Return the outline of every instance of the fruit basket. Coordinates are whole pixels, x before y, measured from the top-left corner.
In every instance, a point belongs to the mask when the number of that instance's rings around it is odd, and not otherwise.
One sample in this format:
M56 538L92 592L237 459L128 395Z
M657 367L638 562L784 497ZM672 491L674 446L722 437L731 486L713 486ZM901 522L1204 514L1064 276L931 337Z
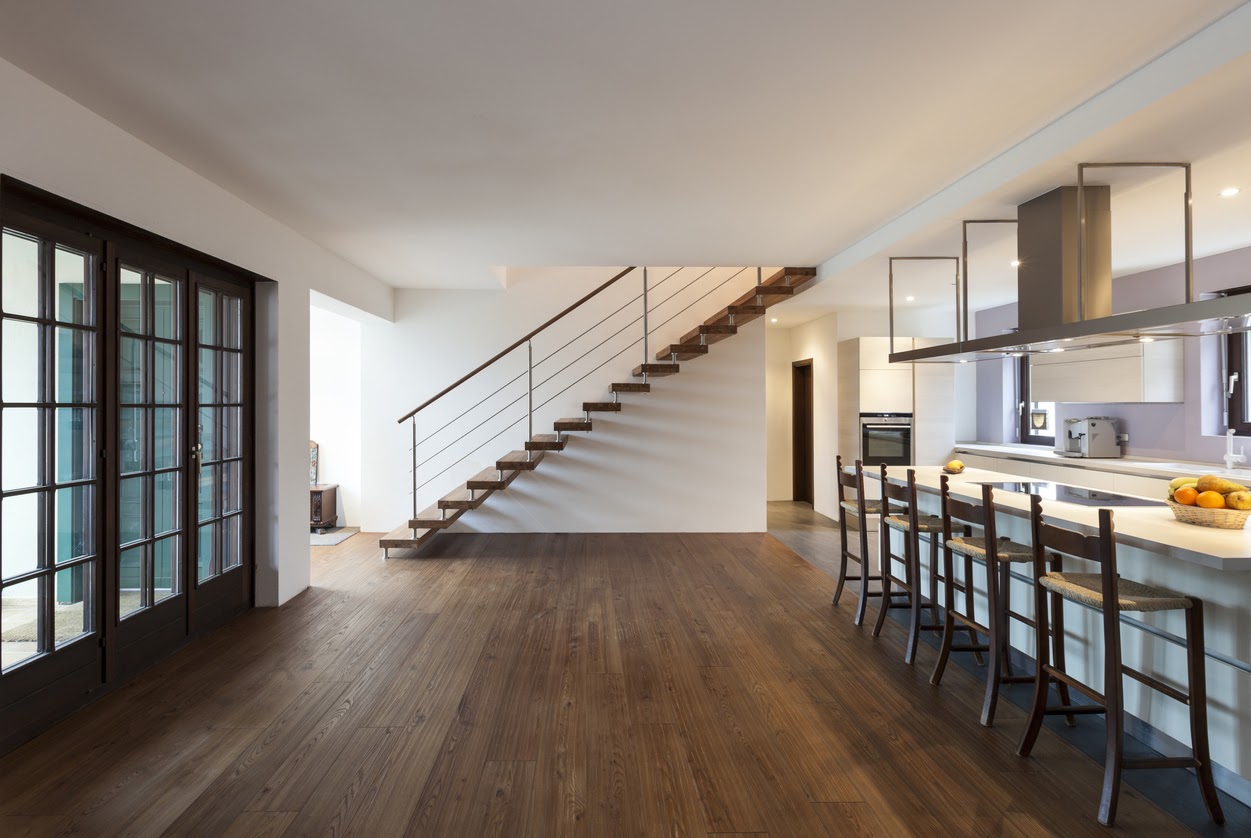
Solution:
M1251 510L1240 510L1224 508L1207 508L1196 506L1179 504L1169 499L1167 503L1177 520L1190 524L1207 527L1229 529L1242 529L1251 514Z

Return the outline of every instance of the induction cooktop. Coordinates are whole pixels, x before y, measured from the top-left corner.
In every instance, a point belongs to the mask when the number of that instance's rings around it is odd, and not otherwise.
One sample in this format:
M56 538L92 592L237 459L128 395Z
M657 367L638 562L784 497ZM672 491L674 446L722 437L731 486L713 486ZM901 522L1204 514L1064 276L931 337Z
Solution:
M1165 505L1164 501L1129 496L1103 491L1071 486L1049 482L1031 481L1017 482L989 482L985 484L1001 490L1026 494L1038 494L1045 500L1057 501L1085 506L1108 507Z

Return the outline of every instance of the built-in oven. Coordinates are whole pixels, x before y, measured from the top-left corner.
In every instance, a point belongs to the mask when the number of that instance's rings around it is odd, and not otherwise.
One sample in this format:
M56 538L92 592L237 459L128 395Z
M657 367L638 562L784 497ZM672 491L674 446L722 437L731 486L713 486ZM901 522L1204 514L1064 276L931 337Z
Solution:
M860 457L866 467L877 466L883 464L890 466L910 465L912 460L912 413L860 413L861 452Z

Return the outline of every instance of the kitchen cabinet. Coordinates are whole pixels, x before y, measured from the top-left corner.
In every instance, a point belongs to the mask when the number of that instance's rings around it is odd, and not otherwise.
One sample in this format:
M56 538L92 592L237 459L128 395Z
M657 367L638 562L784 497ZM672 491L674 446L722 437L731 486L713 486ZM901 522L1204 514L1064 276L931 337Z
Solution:
M1048 353L1031 357L1031 394L1034 401L1044 402L1091 403L1183 402L1184 343L1180 340L1160 340L1149 343L1135 343L1066 353Z
M839 342L838 346L839 396L838 418L839 422L838 447L846 462L860 455L860 413L913 413L912 444L912 462L924 464L940 464L948 459L954 444L954 402L955 390L953 365L942 363L931 364L889 363L890 339L885 337L862 337ZM894 349L899 352L950 342L947 338L922 339L896 336Z

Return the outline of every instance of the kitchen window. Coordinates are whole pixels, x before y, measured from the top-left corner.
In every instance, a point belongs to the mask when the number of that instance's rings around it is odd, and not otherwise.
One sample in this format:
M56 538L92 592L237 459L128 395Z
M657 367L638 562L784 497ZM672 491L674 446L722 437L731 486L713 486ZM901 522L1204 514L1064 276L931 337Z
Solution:
M1056 406L1054 402L1039 402L1031 400L1031 368L1029 356L1023 356L1018 359L1017 382L1018 396L1017 400L1018 424L1018 438L1021 443L1051 446L1055 445Z

